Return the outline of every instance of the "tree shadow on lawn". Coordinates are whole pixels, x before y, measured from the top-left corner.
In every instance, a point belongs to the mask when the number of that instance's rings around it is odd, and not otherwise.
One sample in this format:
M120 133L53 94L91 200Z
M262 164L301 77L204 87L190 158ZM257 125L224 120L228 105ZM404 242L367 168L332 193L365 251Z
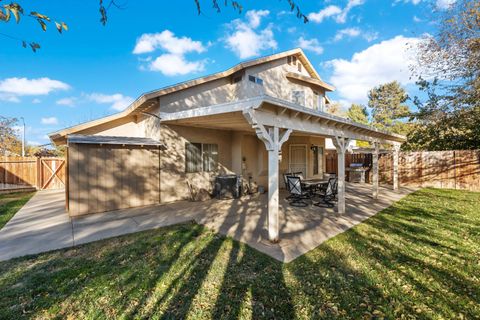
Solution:
M189 317L211 319L266 318L270 319L315 318L355 318L373 317L456 318L461 314L473 318L480 316L480 287L475 277L480 268L473 248L461 246L463 234L455 235L458 229L449 218L449 211L429 204L416 205L414 200L400 202L288 264L283 264L245 245L193 223L147 231L88 244L78 247L0 263L0 318L65 318L72 315L78 318L147 318L181 319ZM238 232L243 230L247 214L240 212ZM471 220L470 216L459 215L462 226ZM470 226L469 232L478 226L478 218ZM428 199L430 192L414 196ZM479 241L477 233L473 241Z
M185 318L189 316L196 318L211 318L215 315L235 319L247 312L254 318L293 318L292 307L286 287L282 280L281 263L245 245L219 235L197 224L185 224L101 241L73 248L8 261L0 264L0 318L31 318L40 317L61 319L70 316L78 318ZM279 289L277 295L271 294L271 289Z

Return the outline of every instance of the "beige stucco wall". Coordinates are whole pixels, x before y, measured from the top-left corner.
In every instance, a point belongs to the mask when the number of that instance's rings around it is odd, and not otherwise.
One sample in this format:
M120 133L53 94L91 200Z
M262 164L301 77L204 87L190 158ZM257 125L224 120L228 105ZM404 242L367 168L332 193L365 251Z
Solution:
M214 105L241 100L265 94L290 101L292 96L291 94L292 90L304 90L306 99L306 107L314 107L317 103L317 99L313 92L315 91L323 96L325 92L318 88L314 89L309 85L302 82L287 79L285 75L289 72L298 73L305 76L309 76L304 66L298 71L298 66L288 65L286 57L277 60L250 67L232 76L202 84L183 90L164 95L160 97L160 105L148 111L156 113L163 112L173 112ZM253 75L263 80L263 85L256 84L248 80L248 75ZM242 81L237 83L232 83L231 77L242 74Z
M324 95L325 92L318 89L314 89L310 86L298 81L293 81L284 76L289 72L294 72L306 76L310 76L303 66L301 72L298 71L298 67L287 64L287 58L283 58L272 62L251 67L246 69L246 75L244 81L242 81L243 95L258 95L263 93L268 95L286 100L291 101L292 97L291 90L301 90L305 91L305 107L314 108L317 104L317 100L314 91L318 92L320 95ZM264 81L263 86L254 83L248 80L248 75L252 75L260 78Z
M197 192L202 189L212 192L214 178L219 174L232 173L232 131L226 131L180 126L173 126L162 125L160 132L162 141L166 147L161 153L161 165L160 169L161 189L161 201L165 203L185 199L189 199L190 193L187 182L191 184ZM209 143L218 145L218 167L216 171L212 172L185 173L185 145L186 141L194 143Z

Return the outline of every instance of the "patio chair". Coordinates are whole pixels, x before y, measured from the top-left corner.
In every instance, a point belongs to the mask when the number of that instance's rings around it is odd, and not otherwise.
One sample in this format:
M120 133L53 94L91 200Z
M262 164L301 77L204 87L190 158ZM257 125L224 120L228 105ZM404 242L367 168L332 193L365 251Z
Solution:
M287 182L289 187L290 199L291 200L289 203L290 205L298 207L303 207L308 206L308 204L305 200L311 199L311 193L308 191L302 190L301 178L297 176L287 176Z
M337 178L330 178L328 182L327 186L325 190L321 190L315 194L320 197L321 201L313 204L316 206L333 208L334 206L333 200L334 202L336 197L336 192Z
M284 173L283 176L285 185L285 189L289 192L289 195L284 199L289 200L293 197L292 196L290 193L290 188L289 186L287 177L289 176L293 176L293 173L287 172L289 173Z

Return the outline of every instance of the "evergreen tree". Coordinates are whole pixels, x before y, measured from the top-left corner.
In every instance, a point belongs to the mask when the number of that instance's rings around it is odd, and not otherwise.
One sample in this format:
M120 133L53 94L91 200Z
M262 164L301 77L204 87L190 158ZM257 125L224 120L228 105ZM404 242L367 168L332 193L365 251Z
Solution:
M379 129L395 133L406 134L408 126L401 119L410 115L409 107L405 103L409 97L405 90L396 80L392 82L380 85L370 90L368 96L369 99L368 104L372 111L372 125Z
M358 104L352 104L350 108L348 109L347 113L347 117L351 120L358 123L366 125L370 124L369 123L368 116L368 112L366 107L362 105Z

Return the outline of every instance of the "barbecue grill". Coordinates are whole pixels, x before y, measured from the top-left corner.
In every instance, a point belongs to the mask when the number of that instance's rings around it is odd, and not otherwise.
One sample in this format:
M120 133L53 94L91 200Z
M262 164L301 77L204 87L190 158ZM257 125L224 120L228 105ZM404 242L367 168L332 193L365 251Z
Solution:
M368 169L368 168L363 166L363 163L351 163L349 167L345 170L349 172L349 182L361 183L365 183L365 174Z

